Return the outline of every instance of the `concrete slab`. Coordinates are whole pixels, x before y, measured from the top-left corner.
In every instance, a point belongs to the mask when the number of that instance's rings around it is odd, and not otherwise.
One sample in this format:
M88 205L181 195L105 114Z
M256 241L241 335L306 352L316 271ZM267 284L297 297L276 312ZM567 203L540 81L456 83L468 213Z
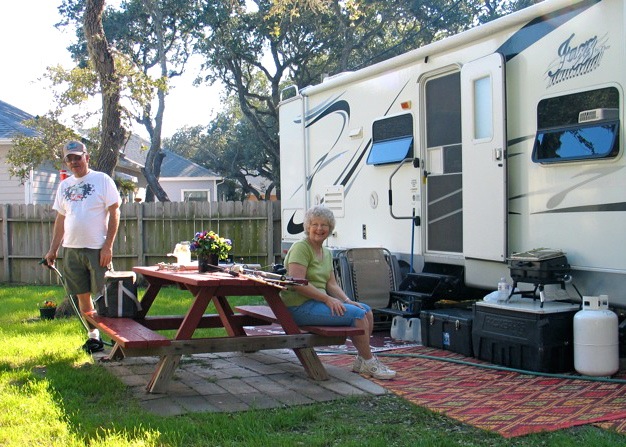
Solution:
M330 365L325 365L330 377L327 381L314 381L308 378L297 358L291 350L280 349L251 353L221 353L186 356L182 359L166 394L149 394L144 390L158 359L152 357L125 359L118 362L105 361L99 363L126 384L146 410L160 415L171 416L196 412L231 412L309 404L317 402L325 402L360 395L380 395L388 393L384 388L349 370ZM106 352L94 354L94 358L100 359L106 356Z

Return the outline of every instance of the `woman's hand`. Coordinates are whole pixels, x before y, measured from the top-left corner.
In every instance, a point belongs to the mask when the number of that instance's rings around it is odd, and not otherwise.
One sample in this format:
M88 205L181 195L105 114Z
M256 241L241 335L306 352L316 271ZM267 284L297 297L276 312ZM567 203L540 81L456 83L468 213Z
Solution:
M365 310L365 309L361 303L353 301L352 300L348 298L344 303L349 304L351 304Z
M345 312L345 308L344 304L341 300L336 298L328 297L328 298L325 303L330 308L331 312L332 315L343 316Z

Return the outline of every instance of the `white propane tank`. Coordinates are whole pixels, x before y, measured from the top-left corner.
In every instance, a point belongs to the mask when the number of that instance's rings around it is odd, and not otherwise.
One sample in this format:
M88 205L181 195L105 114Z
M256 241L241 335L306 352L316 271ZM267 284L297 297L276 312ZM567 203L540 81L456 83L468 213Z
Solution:
M390 334L391 338L398 340L403 340L405 336L407 324L407 320L400 316L395 316L392 321L392 325L390 330Z
M594 376L611 376L619 370L619 347L618 318L616 314L608 309L608 295L583 296L582 309L575 314L573 323L574 355L574 366L577 372L583 375Z

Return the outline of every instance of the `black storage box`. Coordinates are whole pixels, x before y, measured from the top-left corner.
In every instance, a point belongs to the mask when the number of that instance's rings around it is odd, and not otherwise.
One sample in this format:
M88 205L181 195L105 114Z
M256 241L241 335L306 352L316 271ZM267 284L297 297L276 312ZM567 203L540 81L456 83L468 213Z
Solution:
M420 314L421 325L422 343L425 346L447 350L470 357L473 355L472 342L472 327L473 311L470 309L448 308L449 309L422 310Z
M553 373L573 371L573 318L580 307L571 303L545 302L542 308L538 300L524 299L520 302L503 304L479 302L474 305L474 317L472 334L474 351L476 358L512 368L531 371Z

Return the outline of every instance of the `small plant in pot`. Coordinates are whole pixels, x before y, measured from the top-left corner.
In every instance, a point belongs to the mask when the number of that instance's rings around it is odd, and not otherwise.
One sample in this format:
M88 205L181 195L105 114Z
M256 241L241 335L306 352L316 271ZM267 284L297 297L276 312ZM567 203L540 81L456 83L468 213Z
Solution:
M196 233L190 244L190 251L197 256L199 272L206 272L212 270L211 266L217 266L220 259L222 260L227 259L228 254L232 247L232 240L221 237L216 233L212 231L202 231Z
M46 300L39 303L40 315L41 319L45 319L49 320L54 319L57 308L56 302L51 300Z

